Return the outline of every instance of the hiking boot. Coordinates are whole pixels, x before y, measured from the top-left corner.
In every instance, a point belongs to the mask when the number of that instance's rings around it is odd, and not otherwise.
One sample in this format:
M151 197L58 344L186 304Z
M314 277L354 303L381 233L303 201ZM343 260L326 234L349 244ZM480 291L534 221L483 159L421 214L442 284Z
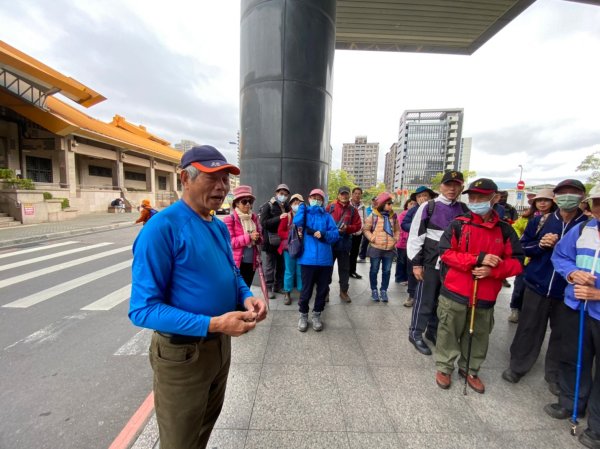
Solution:
M409 342L412 343L415 348L419 352L424 355L430 355L433 353L432 352L428 345L420 338L417 339L413 339L409 337Z
M340 297L342 301L343 302L350 303L351 301L351 300L350 296L349 296L347 291L341 291L340 293Z
M556 396L560 396L561 392L561 390L559 384L556 382L548 382L548 388L551 393Z
M437 371L435 377L436 383L440 388L445 389L446 389L450 388L451 384L451 375L449 374L444 373L440 371Z
M502 372L502 378L506 381L512 383L518 383L522 375L515 372L511 369L509 368Z
M301 312L300 317L298 324L298 330L301 332L306 332L308 327L308 313L302 313Z
M467 377L467 383L471 389L480 394L483 394L485 391L485 386L478 376L474 374L470 374L466 377L466 373L463 369L459 369L459 375L463 378Z
M381 301L381 302L386 303L388 302L387 290L380 290L379 296Z
M284 305L291 305L291 297L290 292L285 292L284 295Z
M572 413L568 411L568 410L557 403L548 404L544 406L544 410L547 414L553 418L562 420L563 419L567 419Z
M323 323L321 320L321 312L313 312L312 319L312 326L314 331L319 332L323 329Z
M512 323L518 323L519 319L519 310L517 309L511 309L511 312L508 318L508 321Z
M579 436L579 442L583 445L589 448L594 449L600 449L600 434L597 433L588 428Z
M374 302L379 302L380 298L379 299L379 294L377 289L373 289L372 292L371 297Z
M405 307L409 307L407 308L413 307L414 303L414 298L410 297L403 303L404 308Z

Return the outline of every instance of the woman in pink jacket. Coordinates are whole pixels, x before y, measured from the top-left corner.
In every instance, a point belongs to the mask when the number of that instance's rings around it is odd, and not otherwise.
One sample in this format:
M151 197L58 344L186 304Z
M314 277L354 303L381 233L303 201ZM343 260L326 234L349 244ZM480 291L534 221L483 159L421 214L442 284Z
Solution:
M235 263L239 267L241 274L249 288L251 287L260 254L258 247L262 242L262 237L261 228L256 214L252 212L252 206L255 200L250 186L241 185L233 190L234 199L232 205L233 212L223 220L227 226L231 239L231 244Z

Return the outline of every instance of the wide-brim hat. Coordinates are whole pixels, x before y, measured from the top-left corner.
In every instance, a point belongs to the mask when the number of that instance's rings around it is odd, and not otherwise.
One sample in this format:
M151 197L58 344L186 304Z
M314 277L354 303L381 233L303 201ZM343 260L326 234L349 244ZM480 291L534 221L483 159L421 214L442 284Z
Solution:
M247 185L241 185L235 188L234 188L232 192L234 196L233 201L237 201L238 199L245 198L249 197L255 200L256 199L252 191L252 187Z
M553 189L541 189L541 190L537 192L535 196L530 200L531 202L530 204L534 202L539 199L546 199L553 200L554 198L554 194L552 190Z
M498 192L498 188L496 183L492 180L488 178L481 178L472 182L464 193L464 194L475 193L479 193L485 195Z
M289 201L290 203L294 201L295 200L297 200L301 202L304 202L304 199L302 195L298 193L295 194L291 196Z
M309 195L309 196L318 195L322 197L324 201L325 197L325 194L323 190L317 188L312 190L311 191Z
M226 170L230 173L236 175L240 175L240 168L228 163L224 155L215 148L209 145L204 145L200 146L194 146L183 154L180 165L183 170L190 165L205 173L210 173L222 170Z
M290 190L287 184L283 183L281 184L279 184L275 190L275 192L279 191L280 190L286 190L288 193L289 195L290 191Z
M592 187L587 198L585 199L588 200L596 199L600 198L600 183Z
M378 205L379 205L393 199L390 193L386 192L382 192L376 197L376 201Z
M417 188L409 197L409 200L416 201L416 195L421 194L419 193L427 192L430 196L432 199L437 197L439 195L431 189L423 185L418 187Z

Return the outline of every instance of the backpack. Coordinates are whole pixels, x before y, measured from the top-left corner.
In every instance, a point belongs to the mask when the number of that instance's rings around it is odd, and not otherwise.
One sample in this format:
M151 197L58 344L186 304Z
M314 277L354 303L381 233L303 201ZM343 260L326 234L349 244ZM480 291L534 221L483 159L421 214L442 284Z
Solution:
M157 210L153 208L146 208L146 210L148 210L150 214L148 220L154 216L154 215L158 213L158 210Z

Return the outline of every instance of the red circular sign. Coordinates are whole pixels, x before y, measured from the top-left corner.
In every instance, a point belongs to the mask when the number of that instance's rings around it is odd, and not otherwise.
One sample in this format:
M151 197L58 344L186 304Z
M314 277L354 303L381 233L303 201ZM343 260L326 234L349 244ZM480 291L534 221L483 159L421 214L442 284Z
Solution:
M525 182L521 180L519 182L518 180L517 186L517 190L524 190L525 186Z

